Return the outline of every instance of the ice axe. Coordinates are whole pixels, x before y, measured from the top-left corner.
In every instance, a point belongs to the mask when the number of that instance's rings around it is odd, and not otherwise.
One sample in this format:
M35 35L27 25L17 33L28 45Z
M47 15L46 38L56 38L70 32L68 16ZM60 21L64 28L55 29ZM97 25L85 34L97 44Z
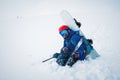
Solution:
M54 58L57 58L59 55L59 53L55 53L55 55L54 53L52 57L47 59L41 62L45 62Z
M51 58L49 58L41 62L43 63L53 58L52 56Z

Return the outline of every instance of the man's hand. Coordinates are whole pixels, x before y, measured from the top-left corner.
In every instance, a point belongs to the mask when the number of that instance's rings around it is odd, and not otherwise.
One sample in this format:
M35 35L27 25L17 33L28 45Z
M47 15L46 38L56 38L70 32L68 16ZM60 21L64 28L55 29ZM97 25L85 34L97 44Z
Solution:
M69 51L67 47L63 47L62 50L63 53L65 53Z

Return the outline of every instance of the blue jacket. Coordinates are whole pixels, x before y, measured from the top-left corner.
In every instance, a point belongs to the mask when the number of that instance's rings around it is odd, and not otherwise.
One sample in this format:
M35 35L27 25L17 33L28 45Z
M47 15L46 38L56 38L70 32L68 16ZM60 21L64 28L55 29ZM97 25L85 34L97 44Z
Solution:
M82 36L80 36L78 31L74 31L72 29L68 37L64 39L64 43L63 47L67 47L69 52L71 52L72 55L72 53L75 49L75 47L76 47L78 43L81 38L85 38ZM76 52L79 53L80 57L79 59L82 60L84 60L86 56L86 54L84 52L85 48L85 44L83 42Z

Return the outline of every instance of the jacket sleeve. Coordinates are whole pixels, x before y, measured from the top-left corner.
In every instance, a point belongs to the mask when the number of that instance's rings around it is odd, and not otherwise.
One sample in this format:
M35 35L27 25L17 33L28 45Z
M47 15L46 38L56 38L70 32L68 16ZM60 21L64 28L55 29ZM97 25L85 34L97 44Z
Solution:
M63 48L66 47L67 47L66 42L65 40L63 43L63 47L61 48L60 53L63 53Z
M71 39L71 43L76 47L78 43L81 38L79 35L75 34Z
M80 36L76 34L74 34L71 38L69 42L68 47L69 48L71 52L73 52L78 43L80 39Z

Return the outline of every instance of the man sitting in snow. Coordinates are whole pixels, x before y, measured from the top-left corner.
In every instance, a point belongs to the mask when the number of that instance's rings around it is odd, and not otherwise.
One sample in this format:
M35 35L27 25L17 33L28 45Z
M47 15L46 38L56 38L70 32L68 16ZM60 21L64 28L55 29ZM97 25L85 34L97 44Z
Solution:
M84 60L86 57L90 52L92 48L93 47L89 44L92 44L92 40L87 40L82 36L80 36L78 31L74 31L70 29L67 25L63 25L59 28L59 32L61 36L62 36L64 40L64 44L60 52L61 53L57 53L52 56L55 58L57 58L57 61L56 61L59 65L64 66L66 65L71 66L78 60Z

